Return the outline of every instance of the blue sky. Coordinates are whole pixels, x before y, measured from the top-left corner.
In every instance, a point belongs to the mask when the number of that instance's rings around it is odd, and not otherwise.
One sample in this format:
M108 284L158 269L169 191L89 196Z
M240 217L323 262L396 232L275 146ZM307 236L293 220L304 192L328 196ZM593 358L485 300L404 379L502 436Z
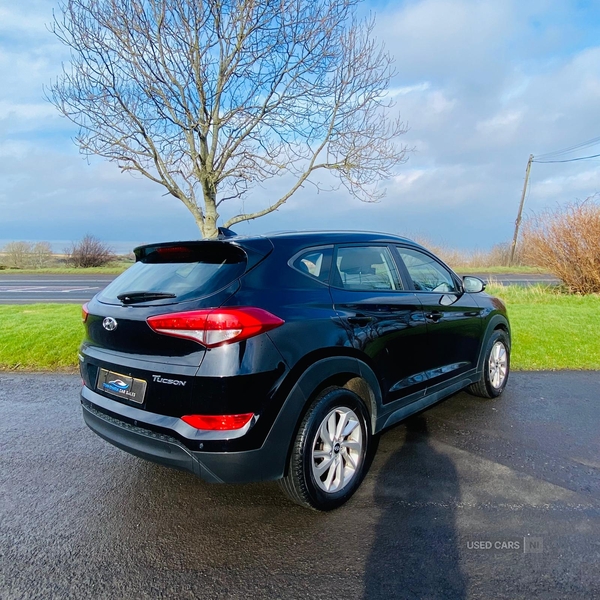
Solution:
M390 87L398 111L411 129L399 141L416 148L393 180L386 182L387 195L379 204L362 204L343 191L318 195L308 186L275 213L234 229L244 234L283 229L340 228L378 230L425 238L435 243L464 249L489 247L511 238L528 155L550 152L600 136L600 1L426 0L393 3L373 0L364 4L376 14L376 33L394 57L397 74ZM72 140L76 130L44 99L43 86L57 76L68 55L47 29L56 3L51 0L0 1L0 240L75 240L90 232L108 242L133 243L199 237L192 217L176 199L165 195L162 188L139 177L121 174L117 166L102 159L84 160ZM534 211L587 197L600 191L600 163L598 159L567 164L533 164L527 208ZM275 181L253 190L250 202L262 206L275 199L279 188ZM588 153L600 153L600 145Z

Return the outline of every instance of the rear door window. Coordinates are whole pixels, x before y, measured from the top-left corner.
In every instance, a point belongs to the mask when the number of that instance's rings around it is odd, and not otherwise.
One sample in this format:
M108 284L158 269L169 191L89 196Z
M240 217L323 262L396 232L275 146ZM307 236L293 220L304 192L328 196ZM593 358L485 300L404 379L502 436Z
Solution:
M244 273L247 262L246 253L240 248L232 244L213 242L199 242L187 245L149 246L136 249L137 262L105 288L99 296L100 302L109 304L136 303L169 304L208 296L227 286ZM123 296L128 296L128 300L123 301Z
M332 279L333 286L356 291L395 291L403 288L396 270L394 262L389 249L384 246L352 246L352 247L338 247L335 263L335 267Z

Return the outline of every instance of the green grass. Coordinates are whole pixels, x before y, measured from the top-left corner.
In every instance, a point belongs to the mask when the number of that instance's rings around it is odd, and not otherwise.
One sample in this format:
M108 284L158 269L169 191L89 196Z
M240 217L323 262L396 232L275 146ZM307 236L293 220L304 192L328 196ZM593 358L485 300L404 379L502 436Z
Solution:
M103 267L91 267L87 268L65 267L61 266L33 269L18 269L8 268L0 270L0 276L5 274L12 275L48 274L80 275L84 276L92 274L112 274L117 275L122 273L134 263L130 261L119 261Z
M77 350L83 335L83 329L81 321L81 309L80 305L54 304L36 304L32 305L0 305L0 369L45 371L52 370L75 370L77 365Z
M578 296L561 293L559 289L541 286L525 288L517 286L489 286L488 291L506 301L511 322L513 339L512 368L519 370L600 369L600 296ZM21 306L0 305L0 369L37 371L58 370L76 371L77 363L77 350L83 334L80 306L73 305L38 304Z
M600 311L600 296L596 295L583 296L572 295L561 292L560 288L544 286L533 286L529 287L489 285L486 291L499 297L506 303L511 324L513 341L512 368L520 370L600 369L600 322L598 318Z
M457 273L464 274L474 273L491 274L549 274L547 270L538 267L524 266L476 266L469 266L467 267L459 266L454 269Z

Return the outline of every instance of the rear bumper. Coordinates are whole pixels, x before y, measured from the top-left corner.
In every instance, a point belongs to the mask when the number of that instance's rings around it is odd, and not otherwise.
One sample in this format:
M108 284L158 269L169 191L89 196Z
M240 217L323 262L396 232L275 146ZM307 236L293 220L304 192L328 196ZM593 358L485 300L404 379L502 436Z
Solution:
M286 468L288 451L297 417L296 410L289 410L293 407L288 403L276 420L263 445L257 449L242 451L221 452L194 451L172 436L146 428L138 415L145 412L106 399L85 387L82 391L81 400L84 420L88 427L105 440L117 447L141 458L167 466L192 473L208 482L217 483L242 483L278 479L283 476ZM134 422L132 415L119 413L135 410ZM145 419L150 418L150 414L144 414ZM103 406L109 402L111 406Z
M221 453L215 452L199 452L191 451L174 438L126 423L94 409L92 405L82 405L84 419L89 428L101 437L115 446L136 456L170 467L190 472L210 483L240 483L276 479L283 475L284 463L263 449L240 452ZM285 449L278 457L285 456Z
M191 472L208 481L215 482L222 482L221 478L216 475L202 464L194 454L173 438L122 422L98 411L90 406L82 405L84 421L96 434L117 447L139 457L174 468Z

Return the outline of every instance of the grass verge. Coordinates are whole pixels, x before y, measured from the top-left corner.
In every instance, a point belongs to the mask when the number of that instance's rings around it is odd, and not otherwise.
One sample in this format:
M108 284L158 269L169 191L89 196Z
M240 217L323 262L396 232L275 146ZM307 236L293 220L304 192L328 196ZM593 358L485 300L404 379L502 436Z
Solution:
M524 287L495 285L487 287L489 292L503 299L507 304L512 327L513 341L512 368L518 370L600 369L600 323L596 317L600 312L600 295L578 296L563 294L558 289L541 286ZM33 305L0 305L0 369L37 371L66 370L74 371L77 367L77 351L83 332L80 307L75 305L37 304Z
M69 304L35 304L33 305L0 305L0 369L11 370L53 371L60 370L74 371L77 366L77 350L82 338L81 306Z
M512 367L521 370L600 369L600 323L597 318L600 311L600 296L596 295L581 296L562 293L559 287L537 286L526 287L489 285L486 291L497 296L506 302L511 323L513 342Z

